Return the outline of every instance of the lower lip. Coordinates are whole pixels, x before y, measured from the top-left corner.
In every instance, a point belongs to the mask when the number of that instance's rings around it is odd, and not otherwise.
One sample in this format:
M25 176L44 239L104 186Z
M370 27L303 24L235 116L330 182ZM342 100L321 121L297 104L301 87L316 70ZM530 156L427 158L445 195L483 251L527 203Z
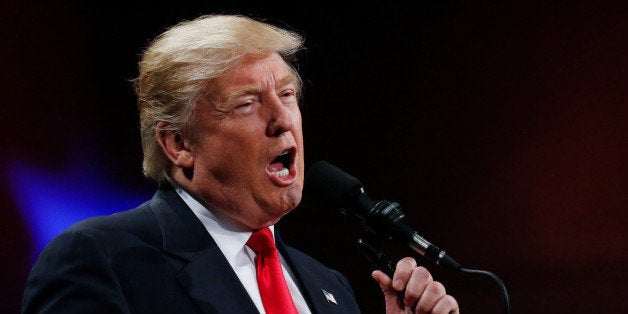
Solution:
M269 177L274 184L278 186L284 187L292 185L296 180L297 175L297 171L294 161L288 168L289 172L288 176L283 177L279 177L267 171L266 171Z

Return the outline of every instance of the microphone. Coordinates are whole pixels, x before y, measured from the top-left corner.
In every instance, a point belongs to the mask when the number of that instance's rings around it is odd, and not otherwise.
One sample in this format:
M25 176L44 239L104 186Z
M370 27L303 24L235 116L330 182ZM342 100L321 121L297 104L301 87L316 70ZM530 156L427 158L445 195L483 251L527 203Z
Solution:
M349 216L355 216L363 220L368 230L386 239L394 239L403 243L419 254L433 261L438 265L454 270L460 270L460 265L442 250L429 242L405 222L406 217L398 203L385 200L375 201L367 194L362 184L359 180L333 165L325 161L319 161L312 165L305 177L304 190L306 194L310 195L331 207L338 209L343 214Z
M507 289L503 282L498 276L491 272L483 270L463 268L443 251L429 242L416 231L405 223L405 216L398 203L385 200L376 201L369 197L359 180L325 161L319 161L311 166L305 177L304 190L305 194L322 201L327 205L339 209L341 213L350 216L355 216L363 220L368 230L379 236L389 240L394 239L408 246L413 250L436 263L436 264L461 273L490 277L499 287L502 297L505 314L510 314L510 307ZM362 239L359 239L357 244L372 262L373 262L392 278L395 268L394 264L381 252Z

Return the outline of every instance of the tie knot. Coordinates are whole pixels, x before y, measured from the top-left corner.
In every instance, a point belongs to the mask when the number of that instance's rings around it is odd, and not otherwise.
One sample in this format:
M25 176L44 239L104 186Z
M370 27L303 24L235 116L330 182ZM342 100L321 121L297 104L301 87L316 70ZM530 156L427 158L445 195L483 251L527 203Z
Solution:
M266 250L275 250L275 245L272 233L269 228L265 228L253 232L246 244L257 254Z

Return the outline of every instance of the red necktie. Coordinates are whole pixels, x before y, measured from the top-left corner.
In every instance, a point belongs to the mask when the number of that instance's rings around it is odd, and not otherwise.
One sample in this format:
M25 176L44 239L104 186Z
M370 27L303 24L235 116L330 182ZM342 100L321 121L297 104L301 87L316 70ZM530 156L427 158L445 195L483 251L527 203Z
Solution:
M278 253L270 229L266 228L253 232L246 244L257 254L255 258L257 279L259 289L264 308L267 314L281 314L285 313L294 314L298 313L294 304L286 283L282 270Z

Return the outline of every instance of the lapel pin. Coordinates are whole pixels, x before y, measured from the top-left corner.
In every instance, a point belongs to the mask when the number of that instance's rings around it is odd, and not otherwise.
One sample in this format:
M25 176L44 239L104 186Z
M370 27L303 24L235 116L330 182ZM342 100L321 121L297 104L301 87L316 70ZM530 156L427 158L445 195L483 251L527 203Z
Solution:
M336 302L334 295L329 292L323 289L321 289L322 292L328 302L332 303L337 305L337 300Z

